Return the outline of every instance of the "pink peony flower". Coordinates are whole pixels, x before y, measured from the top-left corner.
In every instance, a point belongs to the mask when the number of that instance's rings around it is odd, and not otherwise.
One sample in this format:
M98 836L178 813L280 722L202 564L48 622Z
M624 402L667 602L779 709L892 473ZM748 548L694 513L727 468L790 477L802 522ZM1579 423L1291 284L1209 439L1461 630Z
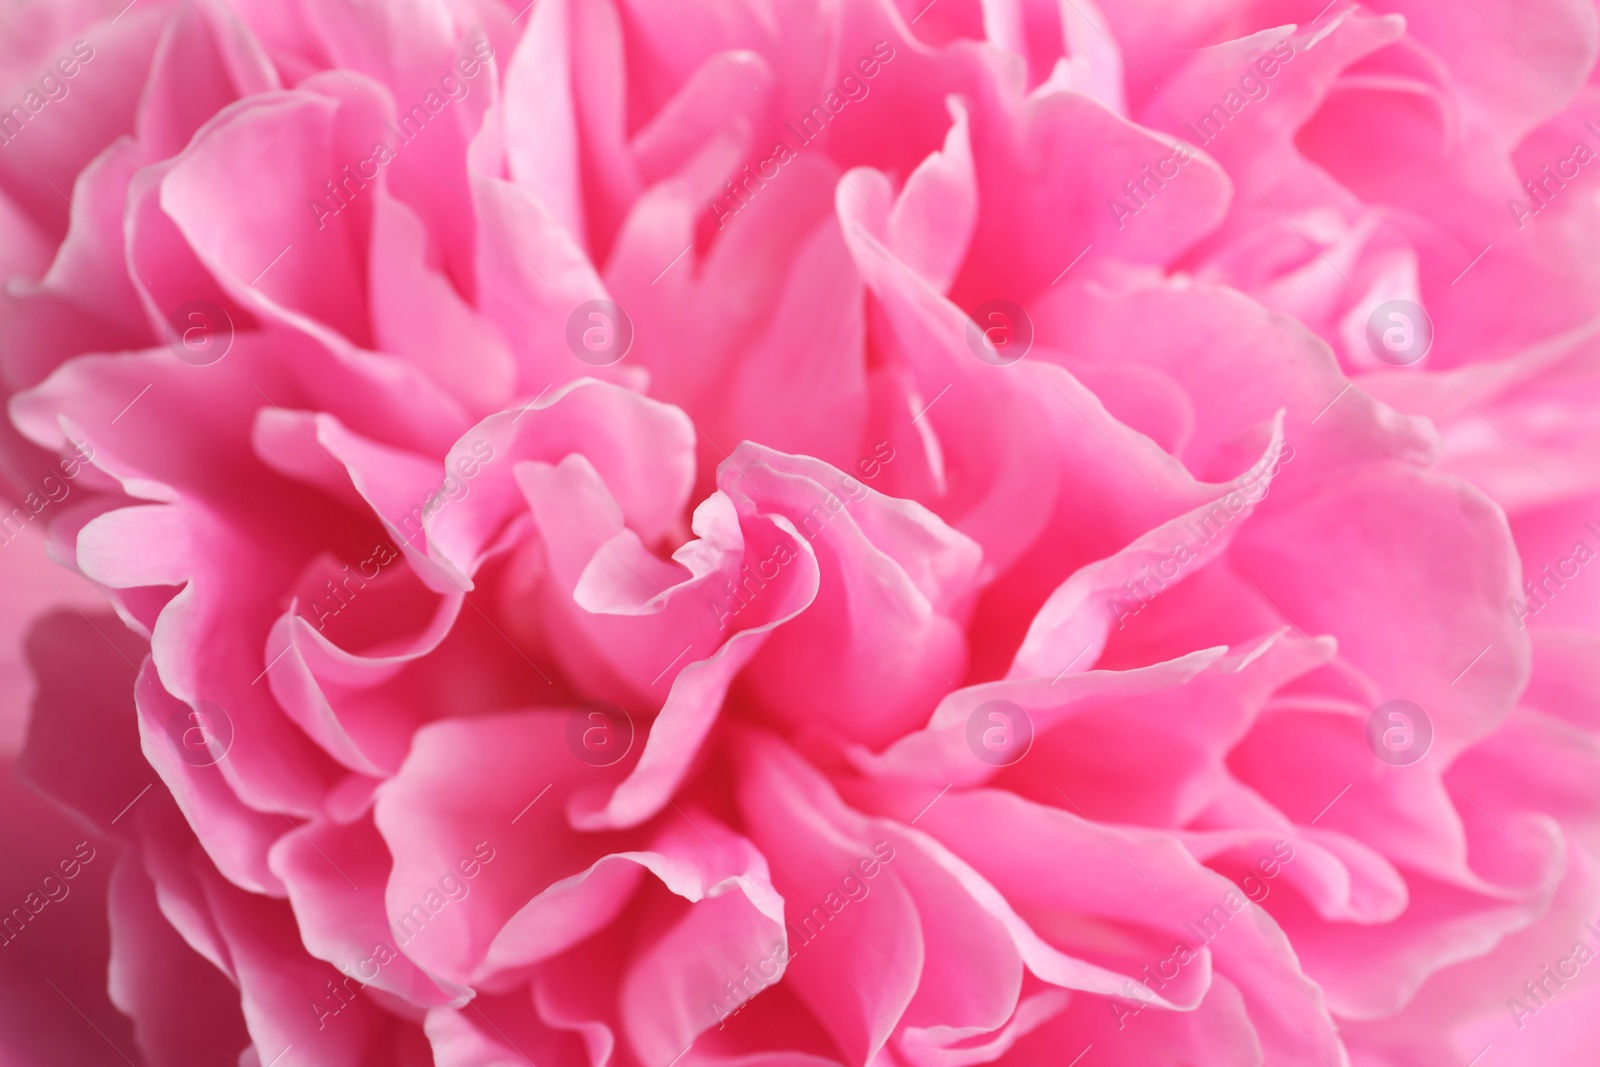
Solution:
M5 774L7 873L0 881L0 1049L15 1063L644 1067L1600 1063L1583 1023L1600 996L1600 446L1594 234L1600 230L1600 18L1585 0L1399 6L939 0L444 2L70 1L0 13L0 361L9 655L5 737L27 735Z

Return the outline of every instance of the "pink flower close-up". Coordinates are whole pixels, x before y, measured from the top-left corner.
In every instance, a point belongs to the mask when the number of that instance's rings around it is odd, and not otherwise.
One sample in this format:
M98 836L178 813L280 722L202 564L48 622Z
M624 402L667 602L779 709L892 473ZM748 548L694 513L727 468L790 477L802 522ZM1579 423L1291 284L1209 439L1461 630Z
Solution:
M1588 0L11 0L0 13L0 1065L167 1067L1600 1067L1600 6Z

